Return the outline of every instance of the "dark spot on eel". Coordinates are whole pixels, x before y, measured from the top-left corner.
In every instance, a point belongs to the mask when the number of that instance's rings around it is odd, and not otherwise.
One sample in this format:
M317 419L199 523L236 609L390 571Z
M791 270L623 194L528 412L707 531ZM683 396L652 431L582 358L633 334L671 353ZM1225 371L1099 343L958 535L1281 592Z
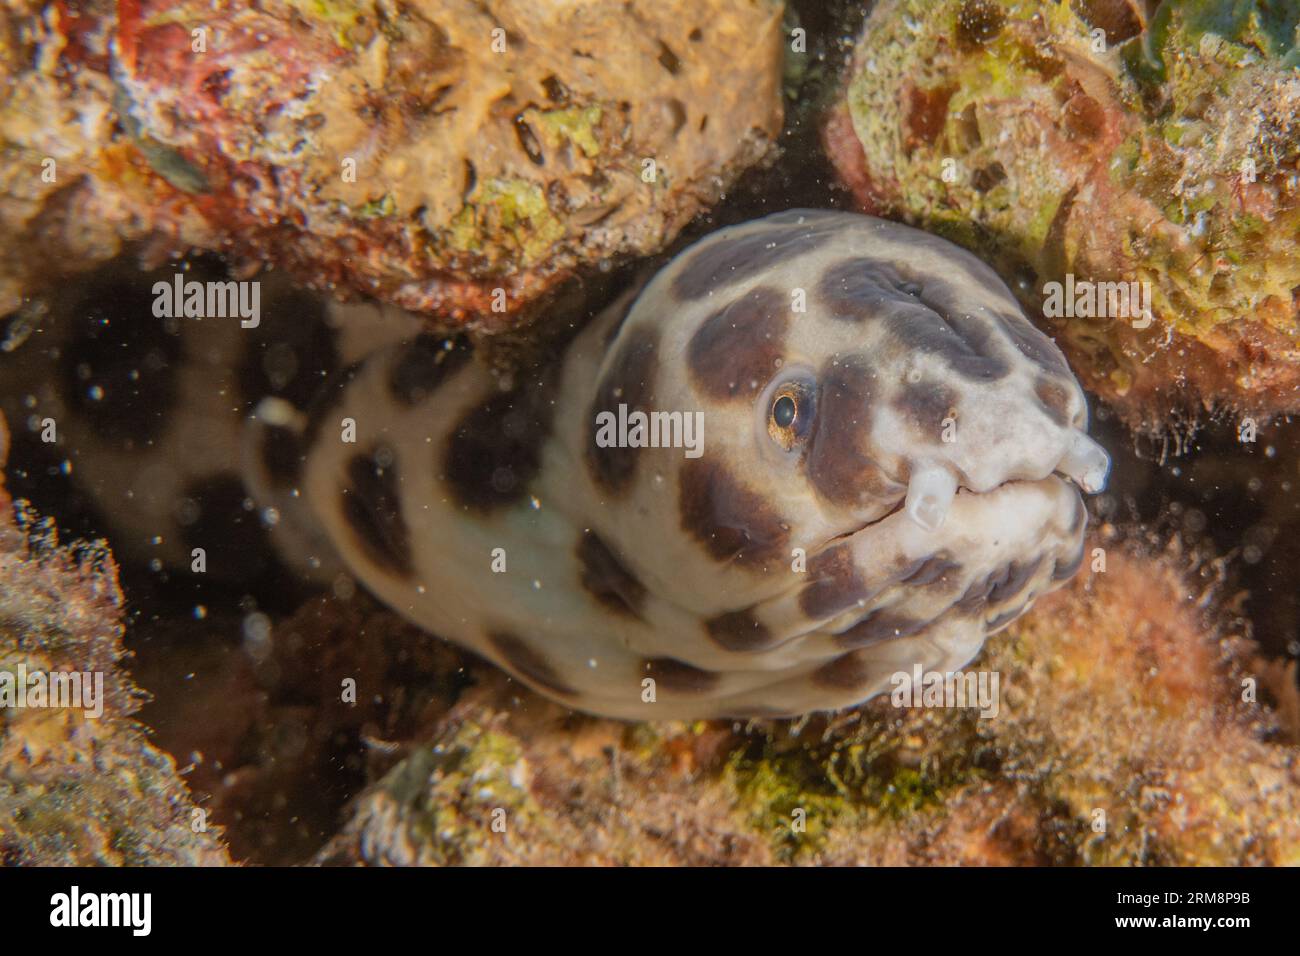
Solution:
M834 659L813 671L811 679L815 685L836 690L852 690L860 687L872 677L873 671L872 665L856 652L850 652Z
M1035 383L1035 393L1048 417L1057 425L1063 427L1069 425L1071 421L1070 408L1070 392L1063 385L1044 376L1040 376Z
M822 497L835 504L850 506L858 504L864 496L885 498L901 491L861 449L871 426L875 393L875 384L869 361L860 355L829 362L820 376L822 384L818 399L818 412L814 422L806 459L806 469L809 480Z
M635 470L637 455L642 449L627 447L600 447L597 443L597 415L606 411L617 414L619 404L627 404L629 413L638 410L649 412L653 401L659 334L654 326L638 325L627 330L609 369L601 381L589 412L587 426L590 430L586 452L586 461L594 481L607 490L622 491L631 483Z
M924 587L940 583L948 583L962 568L962 564L952 561L948 554L936 554L916 562L906 569L898 582L913 587Z
M595 532L586 529L580 536L577 547L577 554L581 568L581 581L584 588L603 605L619 613L638 618L647 592L645 588Z
M423 333L404 346L390 368L388 382L389 392L397 402L407 407L414 406L427 398L470 359L471 349L465 339L447 340L429 333Z
M807 225L792 224L778 228L766 224L740 236L724 236L714 239L695 251L673 279L672 290L683 299L693 301L704 298L718 289L757 276L773 266L816 248L829 238L829 233L816 231Z
M733 562L742 567L759 568L783 555L790 530L768 500L741 482L724 466L714 459L697 458L685 460L680 471L679 504L682 529L704 545L707 551L720 562Z
M913 635L925 628L930 622L923 620L911 618L888 611L874 611L852 626L835 635L837 645L846 649L854 649Z
M871 596L869 588L854 561L853 549L848 544L841 544L819 553L809 562L808 573L811 581L802 588L799 597L799 607L811 620L825 620Z
M391 450L381 445L370 454L357 453L349 459L346 470L348 483L341 491L340 503L344 519L370 559L386 571L406 577L412 573L409 532L402 514L398 475L395 462L380 463L380 458L393 456Z
M894 407L920 434L935 441L940 439L945 419L955 414L959 397L950 387L938 382L904 383L894 399Z
M326 308L322 298L300 290L289 290L269 302L260 328L274 329L274 336L256 336L250 339L242 359L238 380L241 400L250 411L261 399L271 396L280 398L300 409L306 409L315 397L326 378L337 370L339 359L336 331L326 322Z
M818 284L818 297L827 308L831 317L841 321L859 323L881 318L898 306L915 306L921 287L916 283L905 280L892 262L869 257L855 257L840 262L828 269Z
M558 384L558 374L552 365L546 369L530 372L530 381L512 390L495 394L467 413L446 441L442 474L462 505L480 512L486 512L515 503L525 496L541 465L541 448L549 436L554 412L553 394Z
M504 659L509 669L526 679L556 694L568 696L575 694L573 689L563 682L542 654L514 634L503 631L492 631L486 635L489 643Z
M785 336L789 321L789 307L782 293L770 287L757 287L715 312L704 321L691 339L688 349L689 366L695 386L708 397L718 400L755 397L777 370L777 361L783 356Z
M743 609L737 611L727 612L712 618L705 622L706 631L714 641L728 650L739 652L761 651L770 647L773 641L773 636L766 626L755 617L751 609Z
M1005 568L988 594L988 604L998 604L1020 593L1027 585L1042 565L1044 559L1041 555L1029 563L1012 562Z
M646 674L655 680L657 685L670 692L685 694L697 694L706 693L714 689L720 681L720 675L715 672L707 671L673 658L662 657L645 660L644 665Z
M328 377L312 403L308 407L301 445L304 452L309 452L325 429L329 427L339 428L343 415L335 419L334 414L340 411L344 397L353 381L364 367L364 360L358 360L339 370Z
M977 611L987 603L989 593L998 582L999 576L995 573L973 582L968 587L965 593L953 605L955 609L965 612L972 612Z
M1011 365L996 349L990 323L976 316L954 309L941 308L939 301L925 301L925 308L899 309L888 318L889 331L906 347L941 356L953 371L964 378L978 382L997 381L1010 373ZM956 289L944 297L961 295ZM932 283L926 289L927 294L934 291Z
M1003 327L1020 353L1045 371L1060 375L1070 375L1069 367L1063 355L1051 339L1023 317L1009 312L999 316L1002 320Z
M1081 546L1074 557L1064 564L1059 564L1055 566L1051 577L1054 582L1066 581L1074 577L1078 572L1083 564L1087 548Z

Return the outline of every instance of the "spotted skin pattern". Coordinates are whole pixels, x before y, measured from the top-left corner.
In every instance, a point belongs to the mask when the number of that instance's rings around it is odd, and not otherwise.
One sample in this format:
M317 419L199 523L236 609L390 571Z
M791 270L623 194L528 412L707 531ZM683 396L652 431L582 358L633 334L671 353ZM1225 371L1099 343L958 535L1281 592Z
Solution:
M338 561L379 598L420 626L490 658L522 683L574 709L628 719L775 716L847 708L887 689L897 671L958 669L973 659L986 639L1079 569L1087 516L1069 462L1087 420L1084 396L1057 347L1027 321L1002 281L973 255L926 233L858 214L794 210L717 232L684 251L637 291L630 291L563 345L555 356L501 382L461 344L423 336L386 345L356 362L337 349L336 371L309 403L260 405L243 442L251 495L274 504L299 565L328 570ZM597 415L629 409L703 415L703 444L698 458L679 447L604 447L597 439ZM956 485L934 530L913 519L908 488L930 487L936 474ZM345 419L355 423L355 441L343 441Z
M55 421L57 441L49 449L65 463L78 492L93 504L100 525L120 559L163 568L192 568L195 548L203 548L207 578L243 582L263 574L277 561L303 576L328 583L343 567L293 495L301 479L303 426L308 412L346 365L382 345L416 336L421 324L415 316L366 304L332 304L298 291L275 273L261 278L261 321L256 329L242 329L234 319L162 319L153 315L152 282L174 274L166 268L154 274L125 273L91 279L78 294L57 301L50 313L56 319L33 332L19 349L0 357L0 405L14 433L36 435L43 421ZM269 398L283 414L277 423L250 419L251 412ZM225 273L198 265L187 276L198 281L227 279Z
M356 449L323 429L308 451L303 495L352 571L385 601L423 627L483 653L532 688L576 709L634 719L794 714L847 707L883 691L896 670L961 668L984 642L1079 566L1084 526L1081 494L1055 471L1086 416L1084 397L1056 347L1030 324L997 276L971 255L933 236L864 216L792 211L719 232L686 250L642 290L630 310L618 303L579 334L553 363L524 371L505 389L477 362L460 363L417 403L394 402L390 383L409 354L405 345L374 356L359 370L332 413L357 419L361 443L389 449L382 483L355 468ZM704 413L703 453L692 459L680 448L600 447L596 415L630 409ZM910 477L920 462L952 469L960 488L939 531L926 531L900 510ZM356 540L372 533L380 544L393 538L392 518L359 519L380 486L396 498L410 559L402 569ZM807 430L787 449L768 429L774 395L789 382L800 383Z

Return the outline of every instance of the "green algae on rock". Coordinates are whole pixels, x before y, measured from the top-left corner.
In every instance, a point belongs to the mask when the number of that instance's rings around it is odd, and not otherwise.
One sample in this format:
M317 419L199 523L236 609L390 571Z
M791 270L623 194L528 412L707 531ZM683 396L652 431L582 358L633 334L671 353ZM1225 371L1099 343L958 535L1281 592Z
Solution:
M430 741L414 744L404 760L357 799L343 829L317 857L316 863L376 865L679 865L766 864L774 859L763 835L748 830L723 779L700 765L715 766L731 731L705 724L628 725L606 720L573 716L485 667L479 690L451 712Z
M1135 307L1104 317L1074 311L1043 316L1087 386L1117 406L1132 425L1160 431L1174 414L1218 409L1244 416L1300 411L1300 68L1300 3L1141 3L1077 0L1073 3L1020 0L887 0L875 7L857 46L842 100L827 122L825 139L842 177L865 210L888 214L947 236L991 259L1031 310L1042 312L1055 283L1133 283L1149 295L1150 319Z

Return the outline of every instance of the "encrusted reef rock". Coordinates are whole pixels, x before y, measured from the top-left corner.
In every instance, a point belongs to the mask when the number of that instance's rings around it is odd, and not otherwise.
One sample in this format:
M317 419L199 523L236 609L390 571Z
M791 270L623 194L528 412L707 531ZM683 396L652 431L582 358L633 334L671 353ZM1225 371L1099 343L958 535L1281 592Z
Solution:
M1173 414L1199 415L1206 408L1256 416L1300 411L1300 51L1300 3L1142 2L1135 0L884 0L873 9L854 53L841 101L828 118L824 141L861 207L939 232L991 259L1033 312L1048 311L1044 327L1057 336L1087 386L1117 406L1132 425L1159 431ZM1121 302L1102 282L1137 283L1138 304ZM1062 283L1059 311L1049 283Z
M184 232L186 243L206 236L201 220L176 203L184 197L151 171L135 146L121 133L113 108L114 88L109 73L114 3L97 0L80 4L76 13L67 5L31 0L12 0L0 8L0 316L22 307L28 294L113 258L125 245L145 238L155 220L169 220L168 233Z
M156 258L200 246L249 263L271 262L339 295L362 293L432 314L440 324L499 328L516 324L534 301L578 268L658 251L696 214L718 199L741 170L767 157L782 126L782 5L774 0L606 0L577 4L561 0L447 0L232 3L147 1L69 6L20 0L7 9L0 34L0 129L5 169L0 214L6 264L0 272L0 314L19 306L26 291L56 270L47 257L91 263L110 256L124 240L147 240Z
M765 833L748 827L735 809L734 790L721 775L697 771L701 760L715 764L733 738L728 727L628 725L569 714L527 693L513 703L503 677L486 675L482 686L493 691L453 710L432 742L424 742L354 803L351 819L316 858L320 864L417 865L722 865L768 864L775 860Z
M317 862L380 864L590 863L1079 864L1294 864L1300 862L1300 750L1287 740L1277 714L1295 714L1295 688L1258 661L1239 623L1222 618L1221 566L1167 546L1123 538L1107 526L1091 554L1094 567L995 640L972 669L1000 676L997 714L984 720L974 709L896 708L883 697L856 712L792 723L630 725L567 714L488 669L471 670L477 686L443 717L431 742L413 743L405 759L356 800L344 830L318 855ZM1260 703L1281 697L1278 712Z
M103 549L60 547L50 526L26 515L22 526L14 524L12 501L0 488L0 680L6 689L0 705L0 862L8 864L69 865L215 865L229 863L219 832L193 804L171 758L148 742L145 728L130 716L139 709L142 695L122 668L122 598L112 557ZM83 689L93 687L95 675L102 675L102 692L55 698L53 674L82 674ZM4 461L8 437L0 421L0 462ZM21 694L23 706L15 706L10 694ZM87 706L50 706L70 702Z

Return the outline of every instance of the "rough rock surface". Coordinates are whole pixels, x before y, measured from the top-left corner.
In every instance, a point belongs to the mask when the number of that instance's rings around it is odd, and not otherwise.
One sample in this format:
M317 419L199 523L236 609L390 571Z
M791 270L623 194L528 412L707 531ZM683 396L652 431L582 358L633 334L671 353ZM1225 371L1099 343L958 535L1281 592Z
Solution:
M218 828L196 809L171 757L149 742L145 728L133 718L143 695L123 669L123 608L116 567L106 549L60 547L51 526L20 510L21 524L14 524L13 503L0 487L0 671L15 675L60 672L97 672L103 674L103 716L88 716L83 709L62 707L0 708L0 862L13 865L216 865L230 863ZM0 463L6 458L8 435L0 421Z
M1199 415L1207 408L1254 416L1300 411L1300 171L1300 8L1295 2L1222 4L1212 0L1162 4L1093 0L1057 4L1023 0L887 0L874 8L854 54L842 101L829 117L824 140L860 206L942 233L992 259L1033 312L1047 304L1047 282L1149 282L1153 320L1146 329L1137 308L1117 317L1045 317L1086 386L1120 408L1129 423L1154 432L1171 424L1171 415Z
M767 157L781 128L782 6L772 0L709 0L705 3L428 0L312 3L278 0L256 5L219 2L83 4L79 10L21 0L6 9L0 34L0 141L4 149L0 202L0 314L16 309L30 289L68 269L103 261L127 241L143 240L155 258L201 246L249 263L270 262L338 295L361 293L434 314L438 324L503 328L529 316L527 306L579 267L659 251L695 215L718 199L741 170ZM55 162L56 179L41 176L47 158Z
M21 308L32 293L115 257L125 246L145 239L157 221L169 223L161 232L183 235L186 244L210 237L197 215L186 210L183 196L150 171L141 154L121 132L113 107L113 83L108 75L114 4L98 0L84 4L78 17L62 5L33 0L13 0L0 9L0 316Z

